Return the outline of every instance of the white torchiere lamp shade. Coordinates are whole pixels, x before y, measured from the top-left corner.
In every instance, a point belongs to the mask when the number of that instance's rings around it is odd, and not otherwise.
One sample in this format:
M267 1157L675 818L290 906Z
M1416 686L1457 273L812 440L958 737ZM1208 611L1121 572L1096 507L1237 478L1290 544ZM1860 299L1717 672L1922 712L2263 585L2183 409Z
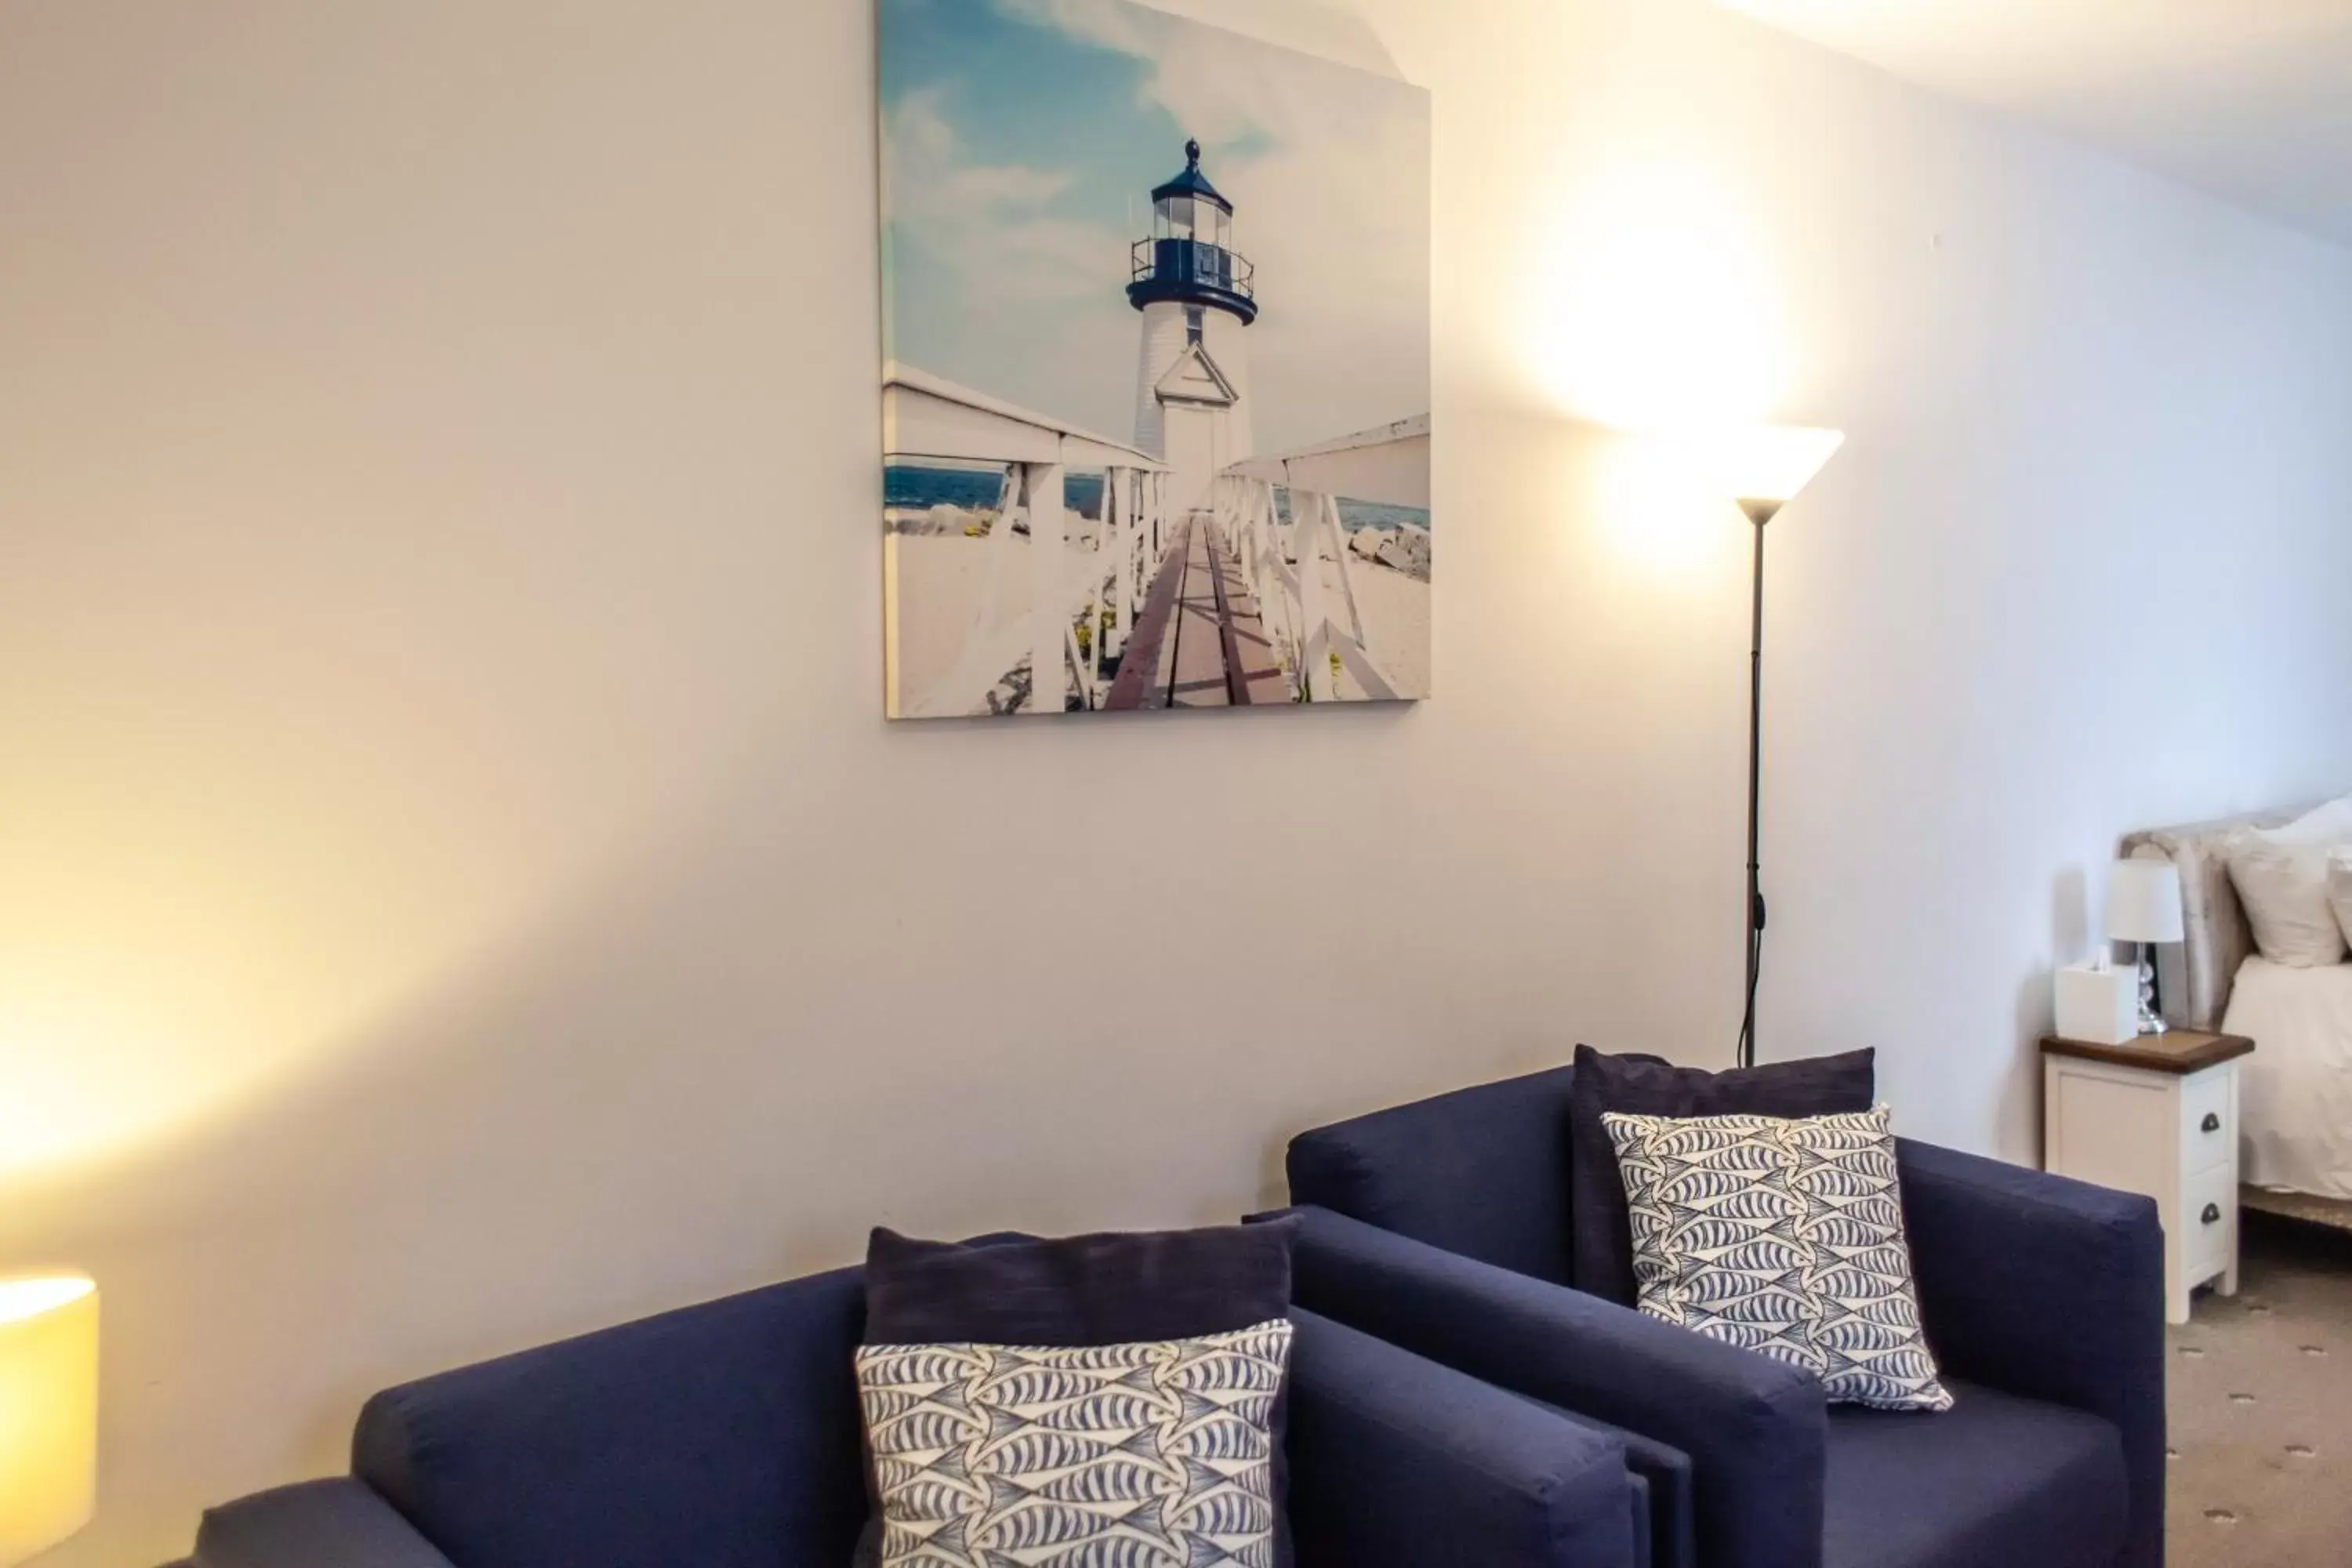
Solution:
M1729 494L1754 522L1767 522L1806 489L1845 442L1841 431L1782 426L1760 426L1731 434L1717 448L1717 485L1720 492Z
M88 1522L95 1510L99 1340L99 1298L92 1280L78 1274L0 1279L0 1564L16 1564L59 1542Z

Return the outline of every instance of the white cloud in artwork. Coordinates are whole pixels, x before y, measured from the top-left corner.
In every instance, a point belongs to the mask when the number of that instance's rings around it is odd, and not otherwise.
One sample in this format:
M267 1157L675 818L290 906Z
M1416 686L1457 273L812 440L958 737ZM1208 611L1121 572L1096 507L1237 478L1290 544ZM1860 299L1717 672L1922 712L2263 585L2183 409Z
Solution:
M1106 346L1125 342L1124 300L1105 280L1122 278L1128 242L1118 229L1056 215L1052 209L1070 184L1063 172L971 160L935 91L906 94L884 122L885 219L896 253L888 265L921 274L922 287L896 290L901 310L926 309L960 353L950 364L922 364L1018 405L1070 419L1118 440L1130 434L1123 400L1129 372Z
M1000 9L1013 17L1052 26L1086 41L1139 58L1149 58L1155 40L1146 33L1147 16L1132 6L1119 4L1115 0L1000 0Z
M887 217L963 285L967 299L975 304L1013 295L1037 300L1087 298L1101 293L1106 267L1124 253L1124 241L1115 230L1049 215L1046 209L1069 185L1067 175L1050 170L963 162L954 129L941 112L938 93L919 91L908 94L885 125L885 167L894 172Z

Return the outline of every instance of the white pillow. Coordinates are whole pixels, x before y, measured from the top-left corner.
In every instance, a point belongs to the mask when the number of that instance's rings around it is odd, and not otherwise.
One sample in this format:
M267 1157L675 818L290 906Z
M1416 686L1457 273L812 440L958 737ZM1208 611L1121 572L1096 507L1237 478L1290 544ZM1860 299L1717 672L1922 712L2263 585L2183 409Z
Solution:
M1868 1112L1796 1119L1732 1116L1679 1120L1608 1112L1601 1121L1616 1149L1627 1194L1642 1312L1804 1368L1822 1380L1829 1400L1893 1410L1943 1411L1953 1405L1924 1337L1903 1217L1896 1155L1885 1105Z
M2267 836L2281 842L2352 845L2352 795L2325 803L2292 823L2269 832Z
M2289 967L2322 967L2343 962L2347 953L2347 930L2330 901L2329 862L2334 849L2352 844L2352 796L2328 804L2285 826L2273 830L2242 829L2230 838L2227 854L2229 870L2263 958Z

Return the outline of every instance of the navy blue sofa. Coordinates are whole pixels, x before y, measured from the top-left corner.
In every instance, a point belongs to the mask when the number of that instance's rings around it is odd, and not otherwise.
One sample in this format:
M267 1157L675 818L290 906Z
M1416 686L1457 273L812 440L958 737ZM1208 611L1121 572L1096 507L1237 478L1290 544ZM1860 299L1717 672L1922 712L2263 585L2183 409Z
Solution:
M199 1533L194 1568L847 1568L868 1511L852 1357L865 1320L862 1270L812 1277L467 1368L376 1394L358 1420L351 1477L278 1489L208 1512ZM1291 1507L1300 1568L1636 1568L1647 1503L1615 1436L1304 1311L1297 1316L1288 1440Z
M1301 1305L1530 1397L1624 1429L1631 1462L1648 1479L1655 1563L1678 1568L2161 1568L2165 1447L2162 1242L2152 1201L1913 1142L1899 1145L1905 1215L1927 1333L1958 1403L1947 1415L1893 1414L1826 1405L1818 1382L1799 1370L1570 1289L1569 1068L1467 1089L1303 1134L1288 1149L1289 1194L1302 1219L1295 1289Z

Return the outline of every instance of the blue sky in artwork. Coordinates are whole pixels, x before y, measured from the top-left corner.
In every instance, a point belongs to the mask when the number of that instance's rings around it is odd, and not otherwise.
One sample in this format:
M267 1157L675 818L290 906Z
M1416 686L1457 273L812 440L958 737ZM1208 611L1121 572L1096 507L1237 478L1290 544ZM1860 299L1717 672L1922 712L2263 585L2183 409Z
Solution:
M1181 168L1183 134L1167 110L1140 100L1148 71L1139 58L1082 39L1045 21L1007 16L991 0L882 0L882 99L887 111L915 91L933 90L972 163L1047 168L1070 175L1071 186L1054 205L1070 216L1100 215L1138 195L1132 171L1153 159Z
M1427 411L1427 99L1419 89L1118 0L879 0L885 195L886 353L902 362L1125 441L1132 435L1138 319L1124 299L1129 243L1149 232L1149 190L1182 169L1188 135L1204 143L1203 171L1236 205L1235 247L1258 266L1263 315L1250 336L1261 450L1325 438Z

